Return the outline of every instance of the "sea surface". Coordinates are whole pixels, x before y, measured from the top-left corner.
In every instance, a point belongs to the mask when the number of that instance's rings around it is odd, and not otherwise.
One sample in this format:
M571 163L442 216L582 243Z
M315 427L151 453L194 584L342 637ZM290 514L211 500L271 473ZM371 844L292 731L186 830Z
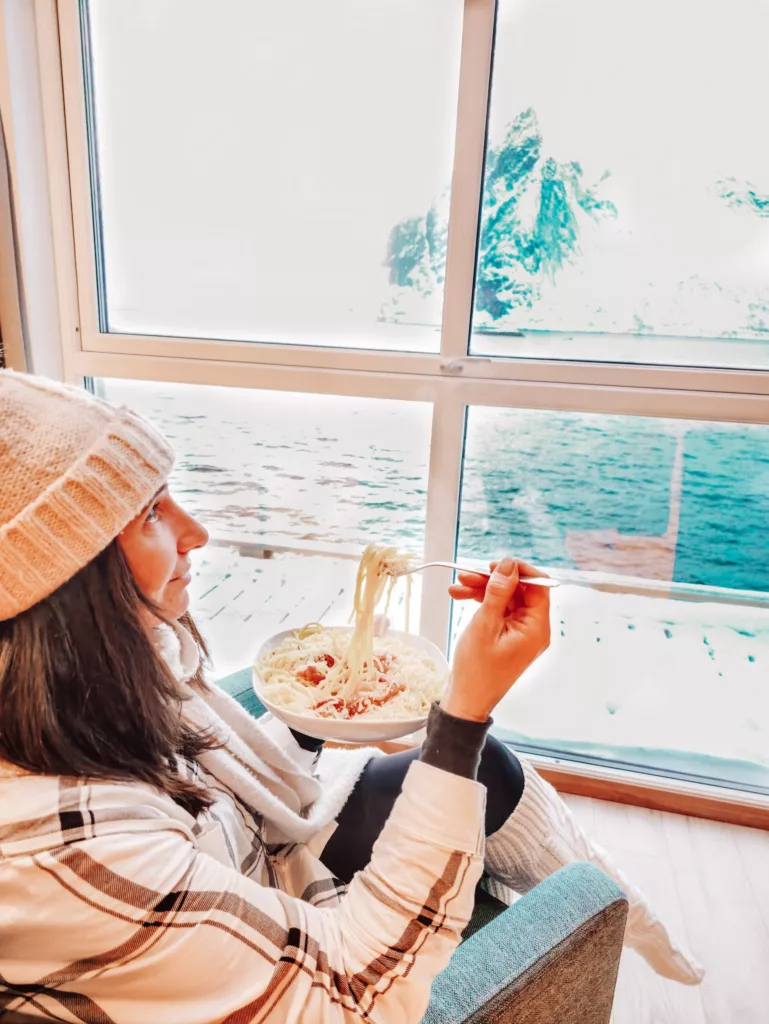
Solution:
M507 551L549 567L605 571L736 590L769 591L769 427L478 407L469 409L457 552L463 557L490 558ZM423 549L432 408L424 403L112 380L104 384L108 398L124 402L152 419L177 449L174 491L213 530L286 544L309 542L330 546L364 546L374 540L389 541L418 554Z

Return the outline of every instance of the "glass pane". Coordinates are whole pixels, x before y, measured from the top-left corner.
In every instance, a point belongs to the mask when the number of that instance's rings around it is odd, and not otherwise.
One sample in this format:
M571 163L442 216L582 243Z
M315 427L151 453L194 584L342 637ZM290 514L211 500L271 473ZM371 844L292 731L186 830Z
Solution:
M769 558L769 427L474 407L469 412L458 546L460 558L485 560L512 551L567 581L554 593L552 648L513 690L494 716L501 734L535 749L769 792ZM454 628L461 629L468 610L463 607Z
M361 550L369 543L382 540L421 555L424 547L425 509L432 411L430 404L109 379L97 381L97 390L111 401L123 403L153 421L174 447L177 459L171 482L174 497L207 526L212 538L207 548L195 556L192 611L211 645L218 676L249 664L261 641L280 630L314 621L345 624L352 610L352 587ZM397 603L391 611L395 626L402 626L403 607Z
M426 318L416 322L392 301L417 254L408 225L443 191L452 171L463 0L394 0L370 5L351 0L298 0L292 4L243 0L88 0L85 19L90 38L90 83L98 169L94 195L101 208L102 316L110 331L333 346L438 351L443 278L434 280Z
M765 52L769 29L769 6L762 0L735 0L730 5L712 0L657 0L631 5L605 0L500 1L471 351L488 355L769 368L769 134L762 129L769 74Z

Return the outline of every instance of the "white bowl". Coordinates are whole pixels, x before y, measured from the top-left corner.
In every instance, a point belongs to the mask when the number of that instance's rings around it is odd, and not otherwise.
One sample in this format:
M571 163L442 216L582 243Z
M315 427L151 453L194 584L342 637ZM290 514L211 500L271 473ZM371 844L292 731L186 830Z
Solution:
M427 716L404 719L330 719L292 712L274 703L265 696L258 667L260 660L296 630L290 629L274 635L264 643L257 654L253 668L253 684L257 697L272 714L296 731L315 738L353 744L378 742L395 739L416 732L426 724ZM448 664L442 652L430 641L420 636L391 630L387 635L429 656L439 669L443 667L448 674ZM342 630L349 631L349 627L338 627Z

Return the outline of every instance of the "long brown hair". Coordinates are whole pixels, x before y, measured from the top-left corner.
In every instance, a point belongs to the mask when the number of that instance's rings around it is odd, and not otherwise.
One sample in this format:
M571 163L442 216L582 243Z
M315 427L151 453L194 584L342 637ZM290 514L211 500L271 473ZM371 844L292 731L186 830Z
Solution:
M109 547L52 595L12 619L0 623L0 759L32 773L143 782L157 787L195 816L212 801L206 790L178 774L174 761L178 755L192 757L217 745L212 736L191 730L182 719L182 690L157 652L142 620L142 609L158 612L138 588L116 540ZM193 635L204 657L207 653L204 642L189 615L181 620ZM192 685L205 687L200 670Z

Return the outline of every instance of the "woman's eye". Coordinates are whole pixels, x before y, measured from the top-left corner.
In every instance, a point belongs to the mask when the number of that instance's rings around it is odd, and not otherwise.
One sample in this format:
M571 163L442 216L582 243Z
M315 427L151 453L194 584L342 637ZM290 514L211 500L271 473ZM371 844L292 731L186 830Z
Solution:
M147 514L145 521L150 523L158 521L159 516L159 504L154 504L150 509Z

